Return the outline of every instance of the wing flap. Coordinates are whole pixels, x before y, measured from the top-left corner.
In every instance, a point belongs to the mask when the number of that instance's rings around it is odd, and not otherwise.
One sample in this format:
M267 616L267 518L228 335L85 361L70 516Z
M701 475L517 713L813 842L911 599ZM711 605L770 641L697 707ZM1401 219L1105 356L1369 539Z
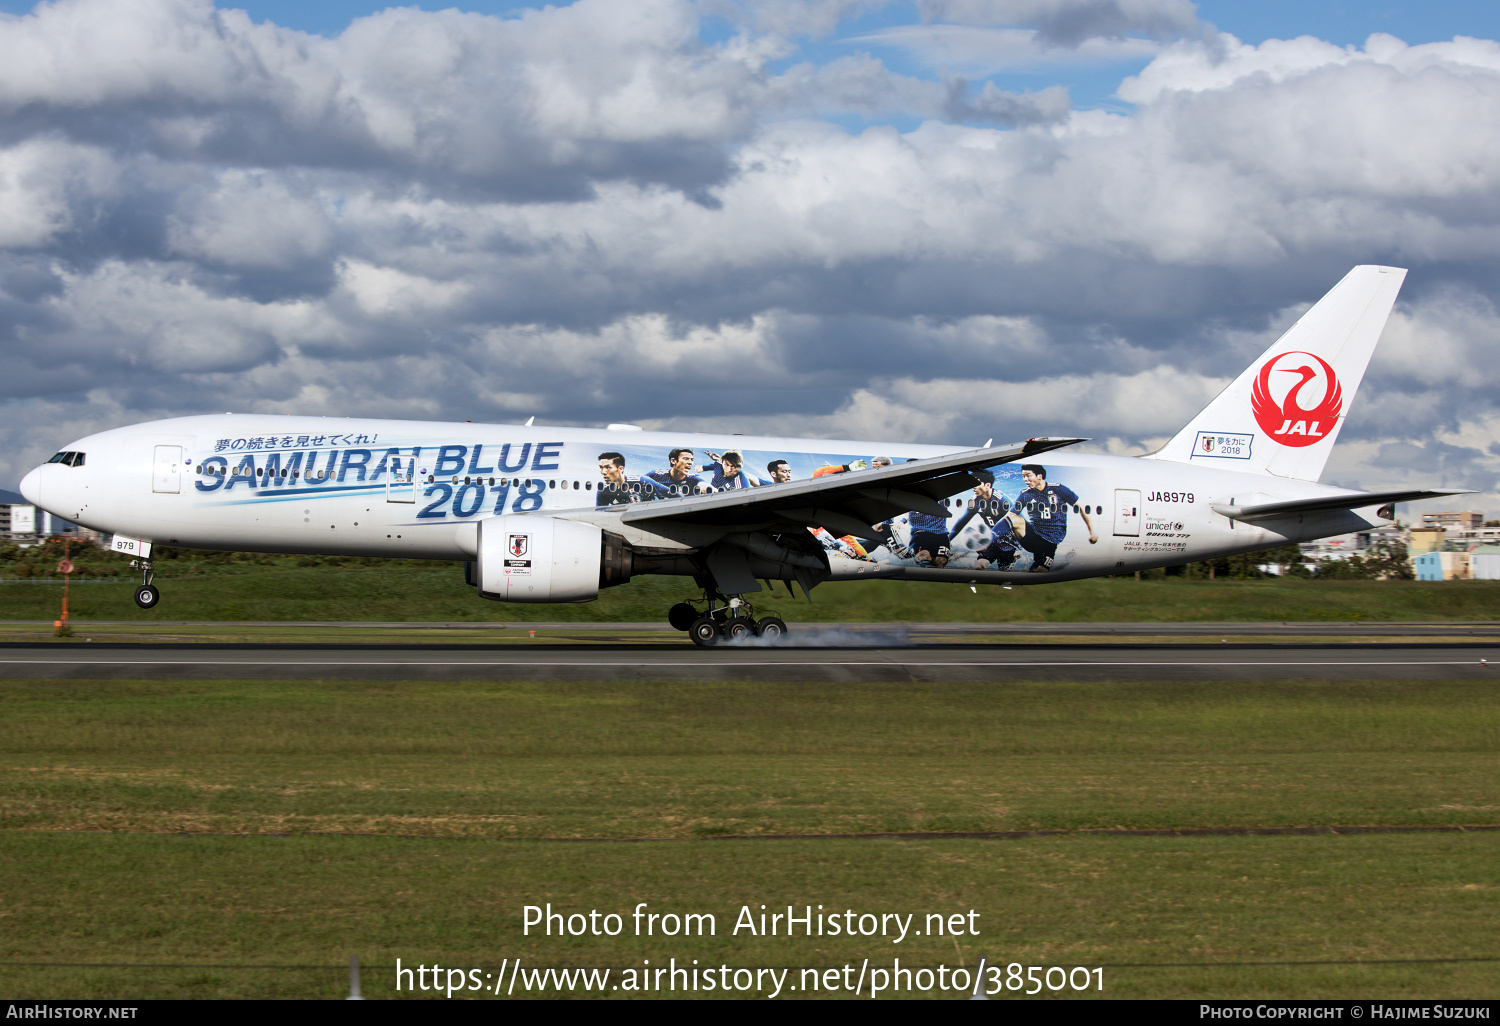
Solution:
M898 514L910 510L946 517L950 511L927 494L896 488L875 489L861 488L857 493L874 503L877 507L893 511Z

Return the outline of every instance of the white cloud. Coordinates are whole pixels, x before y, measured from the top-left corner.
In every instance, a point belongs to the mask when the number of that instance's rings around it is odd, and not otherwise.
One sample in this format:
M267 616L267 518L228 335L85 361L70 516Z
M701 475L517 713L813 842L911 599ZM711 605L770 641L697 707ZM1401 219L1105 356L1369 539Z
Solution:
M177 212L167 219L168 245L174 253L233 268L286 268L328 253L335 239L326 199L295 186L299 184L285 176L228 169L219 175L212 192L202 195L185 194Z
M76 198L112 189L115 182L115 170L105 154L92 147L73 145L54 138L29 139L8 148L0 149L0 248L30 248L46 246L74 224Z
M1119 90L1122 99L1141 104L1154 102L1169 92L1199 92L1229 88L1239 84L1278 85L1319 70L1361 64L1386 65L1410 77L1435 68L1457 73L1491 74L1500 72L1500 42L1458 36L1453 41L1410 46L1394 36L1378 33L1369 37L1364 48L1334 45L1307 35L1288 40L1269 39L1257 46L1243 43L1229 33L1208 40L1183 42L1167 46L1151 64L1139 74L1126 79Z
M848 42L896 48L907 52L931 68L953 73L984 76L1004 72L1089 64L1105 64L1140 60L1158 53L1160 45L1149 40L1133 38L1089 38L1071 45L1060 45L1037 30L1014 28L983 28L964 25L940 24L892 27L850 38Z
M377 266L357 260L340 260L337 270L341 288L347 292L362 313L372 317L403 317L440 314L464 296L468 288L463 282L445 282L407 273L395 268Z
M783 37L811 36L816 38L828 36L844 20L887 7L893 0L699 0L699 9L708 14L726 18L732 22Z
M1058 44L1075 46L1088 40L1099 38L1119 39L1133 32L1159 39L1193 35L1201 31L1194 4L1188 0L918 0L918 6L925 20L980 25L1013 25L1036 26L1047 40Z

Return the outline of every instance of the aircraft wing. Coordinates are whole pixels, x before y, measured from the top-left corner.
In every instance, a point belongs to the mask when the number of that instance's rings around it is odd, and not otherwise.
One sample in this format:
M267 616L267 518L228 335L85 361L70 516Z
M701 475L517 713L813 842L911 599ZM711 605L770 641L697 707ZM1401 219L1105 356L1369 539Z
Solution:
M1214 511L1235 520L1253 521L1305 514L1361 508L1369 506L1471 493L1472 490L1437 489L1370 493L1357 493L1269 503L1249 506L1227 505L1212 505Z
M650 529L650 522L676 522L745 529L790 522L806 526L821 526L836 534L868 535L871 525L912 510L948 517L953 512L937 500L976 485L967 472L1014 461L1083 441L1077 438L1037 438L1023 442L922 459L898 465L828 475L817 479L660 500L632 506L621 515L622 521Z

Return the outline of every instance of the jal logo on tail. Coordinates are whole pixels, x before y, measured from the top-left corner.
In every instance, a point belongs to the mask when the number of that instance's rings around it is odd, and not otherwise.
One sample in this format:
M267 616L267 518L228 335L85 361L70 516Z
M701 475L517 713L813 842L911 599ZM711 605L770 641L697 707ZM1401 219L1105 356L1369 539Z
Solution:
M1252 408L1258 424L1272 439L1284 445L1302 448L1323 440L1335 428L1342 409L1342 389L1333 368L1322 358L1310 353L1295 351L1281 354L1268 361L1261 369L1252 390Z

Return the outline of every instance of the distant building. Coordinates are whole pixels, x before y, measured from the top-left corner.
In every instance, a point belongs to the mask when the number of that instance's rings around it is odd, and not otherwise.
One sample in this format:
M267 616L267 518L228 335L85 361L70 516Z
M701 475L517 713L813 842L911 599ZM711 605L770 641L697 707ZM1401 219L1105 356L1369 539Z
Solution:
M18 493L0 489L0 538L16 541L30 541L36 537L39 527L39 522L47 515L30 504Z
M1440 526L1428 527L1413 528L1410 532L1409 552L1415 555L1420 553L1442 551L1447 542L1447 531Z
M1468 530L1477 530L1483 526L1483 516L1480 512L1466 511L1459 512L1447 511L1422 513L1422 527L1438 527L1443 529L1456 528Z
M1470 554L1472 574L1475 580L1500 580L1500 545L1484 545L1473 550Z
M1315 561L1326 559L1345 559L1353 555L1364 553L1380 542L1406 544L1406 533L1402 530L1392 525L1317 540L1312 542L1300 543L1299 548L1305 558Z
M1416 555L1412 562L1418 580L1427 581L1473 580L1471 554L1466 552L1431 551Z

